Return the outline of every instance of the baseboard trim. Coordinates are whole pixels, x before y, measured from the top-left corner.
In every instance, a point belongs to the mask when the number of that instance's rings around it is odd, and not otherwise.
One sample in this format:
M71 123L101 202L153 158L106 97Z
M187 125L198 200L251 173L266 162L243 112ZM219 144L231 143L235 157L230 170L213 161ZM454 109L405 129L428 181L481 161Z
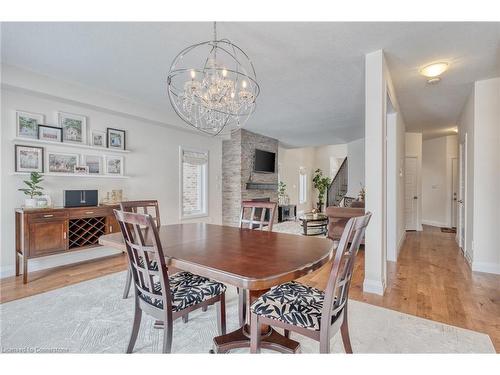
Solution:
M403 231L397 246L397 259L399 256L399 252L400 254L401 249L406 237L406 231Z
M472 270L473 271L477 272L481 272L495 274L500 274L500 264L491 263L485 262L479 262L473 261L471 266Z
M440 222L429 220L422 220L422 224L436 227L448 227L448 225L449 224Z
M365 278L364 282L363 283L363 292L367 293L371 293L380 295L384 295L385 286L383 282L380 280L370 280Z
M105 247L94 247L96 248L73 251L67 254L59 254L38 258L28 260L28 271L29 273L47 269L70 265L97 259L104 258L122 253L122 251L113 248ZM15 265L6 265L0 267L0 278L10 277L15 275Z

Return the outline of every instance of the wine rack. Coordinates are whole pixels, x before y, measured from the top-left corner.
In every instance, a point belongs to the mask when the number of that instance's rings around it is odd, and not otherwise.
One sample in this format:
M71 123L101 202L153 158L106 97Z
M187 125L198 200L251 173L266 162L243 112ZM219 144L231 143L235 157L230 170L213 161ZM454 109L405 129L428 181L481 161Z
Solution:
M106 217L90 217L86 218L70 219L68 229L69 249L99 245L98 244L99 237L106 234Z

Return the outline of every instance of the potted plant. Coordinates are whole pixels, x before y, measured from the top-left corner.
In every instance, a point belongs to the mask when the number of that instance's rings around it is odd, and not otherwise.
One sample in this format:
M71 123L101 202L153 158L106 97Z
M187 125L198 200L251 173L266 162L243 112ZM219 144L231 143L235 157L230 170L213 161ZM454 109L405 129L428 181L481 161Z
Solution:
M364 202L365 200L366 191L364 186L360 183L361 188L358 194L358 201L360 201Z
M322 173L321 169L316 169L314 173L313 180L312 178L314 188L318 190L318 200L317 207L319 212L322 212L322 209L324 204L325 194L328 188L331 183L331 179L329 177L323 176L323 171Z
M279 181L278 186L278 200L280 204L287 204L285 203L286 189L286 185L283 181Z
M35 197L42 195L43 189L39 184L42 182L42 177L40 173L36 172L31 172L30 176L30 180L25 180L24 183L29 187L19 189L17 190L24 192L25 195L30 197L25 199L25 207L33 208L37 206L37 200Z

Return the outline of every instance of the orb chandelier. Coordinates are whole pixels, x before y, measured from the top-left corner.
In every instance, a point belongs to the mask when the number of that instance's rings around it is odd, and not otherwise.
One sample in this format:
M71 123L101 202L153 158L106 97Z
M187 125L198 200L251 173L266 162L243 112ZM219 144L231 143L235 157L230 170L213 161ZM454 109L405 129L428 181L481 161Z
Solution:
M231 130L243 126L255 109L257 97L260 91L253 64L245 52L236 45L227 39L217 39L216 23L213 22L213 40L191 45L180 52L175 58L171 64L167 80L168 94L170 102L177 115L188 124L205 133L212 135L219 135L225 130Z

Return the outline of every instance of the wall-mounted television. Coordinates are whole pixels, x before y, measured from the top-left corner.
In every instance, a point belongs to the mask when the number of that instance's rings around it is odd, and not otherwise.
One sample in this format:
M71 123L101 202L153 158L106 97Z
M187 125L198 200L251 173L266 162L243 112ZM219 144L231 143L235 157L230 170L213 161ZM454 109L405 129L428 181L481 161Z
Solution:
M255 150L254 169L255 172L264 173L275 173L275 158L276 154L272 152L257 149Z

